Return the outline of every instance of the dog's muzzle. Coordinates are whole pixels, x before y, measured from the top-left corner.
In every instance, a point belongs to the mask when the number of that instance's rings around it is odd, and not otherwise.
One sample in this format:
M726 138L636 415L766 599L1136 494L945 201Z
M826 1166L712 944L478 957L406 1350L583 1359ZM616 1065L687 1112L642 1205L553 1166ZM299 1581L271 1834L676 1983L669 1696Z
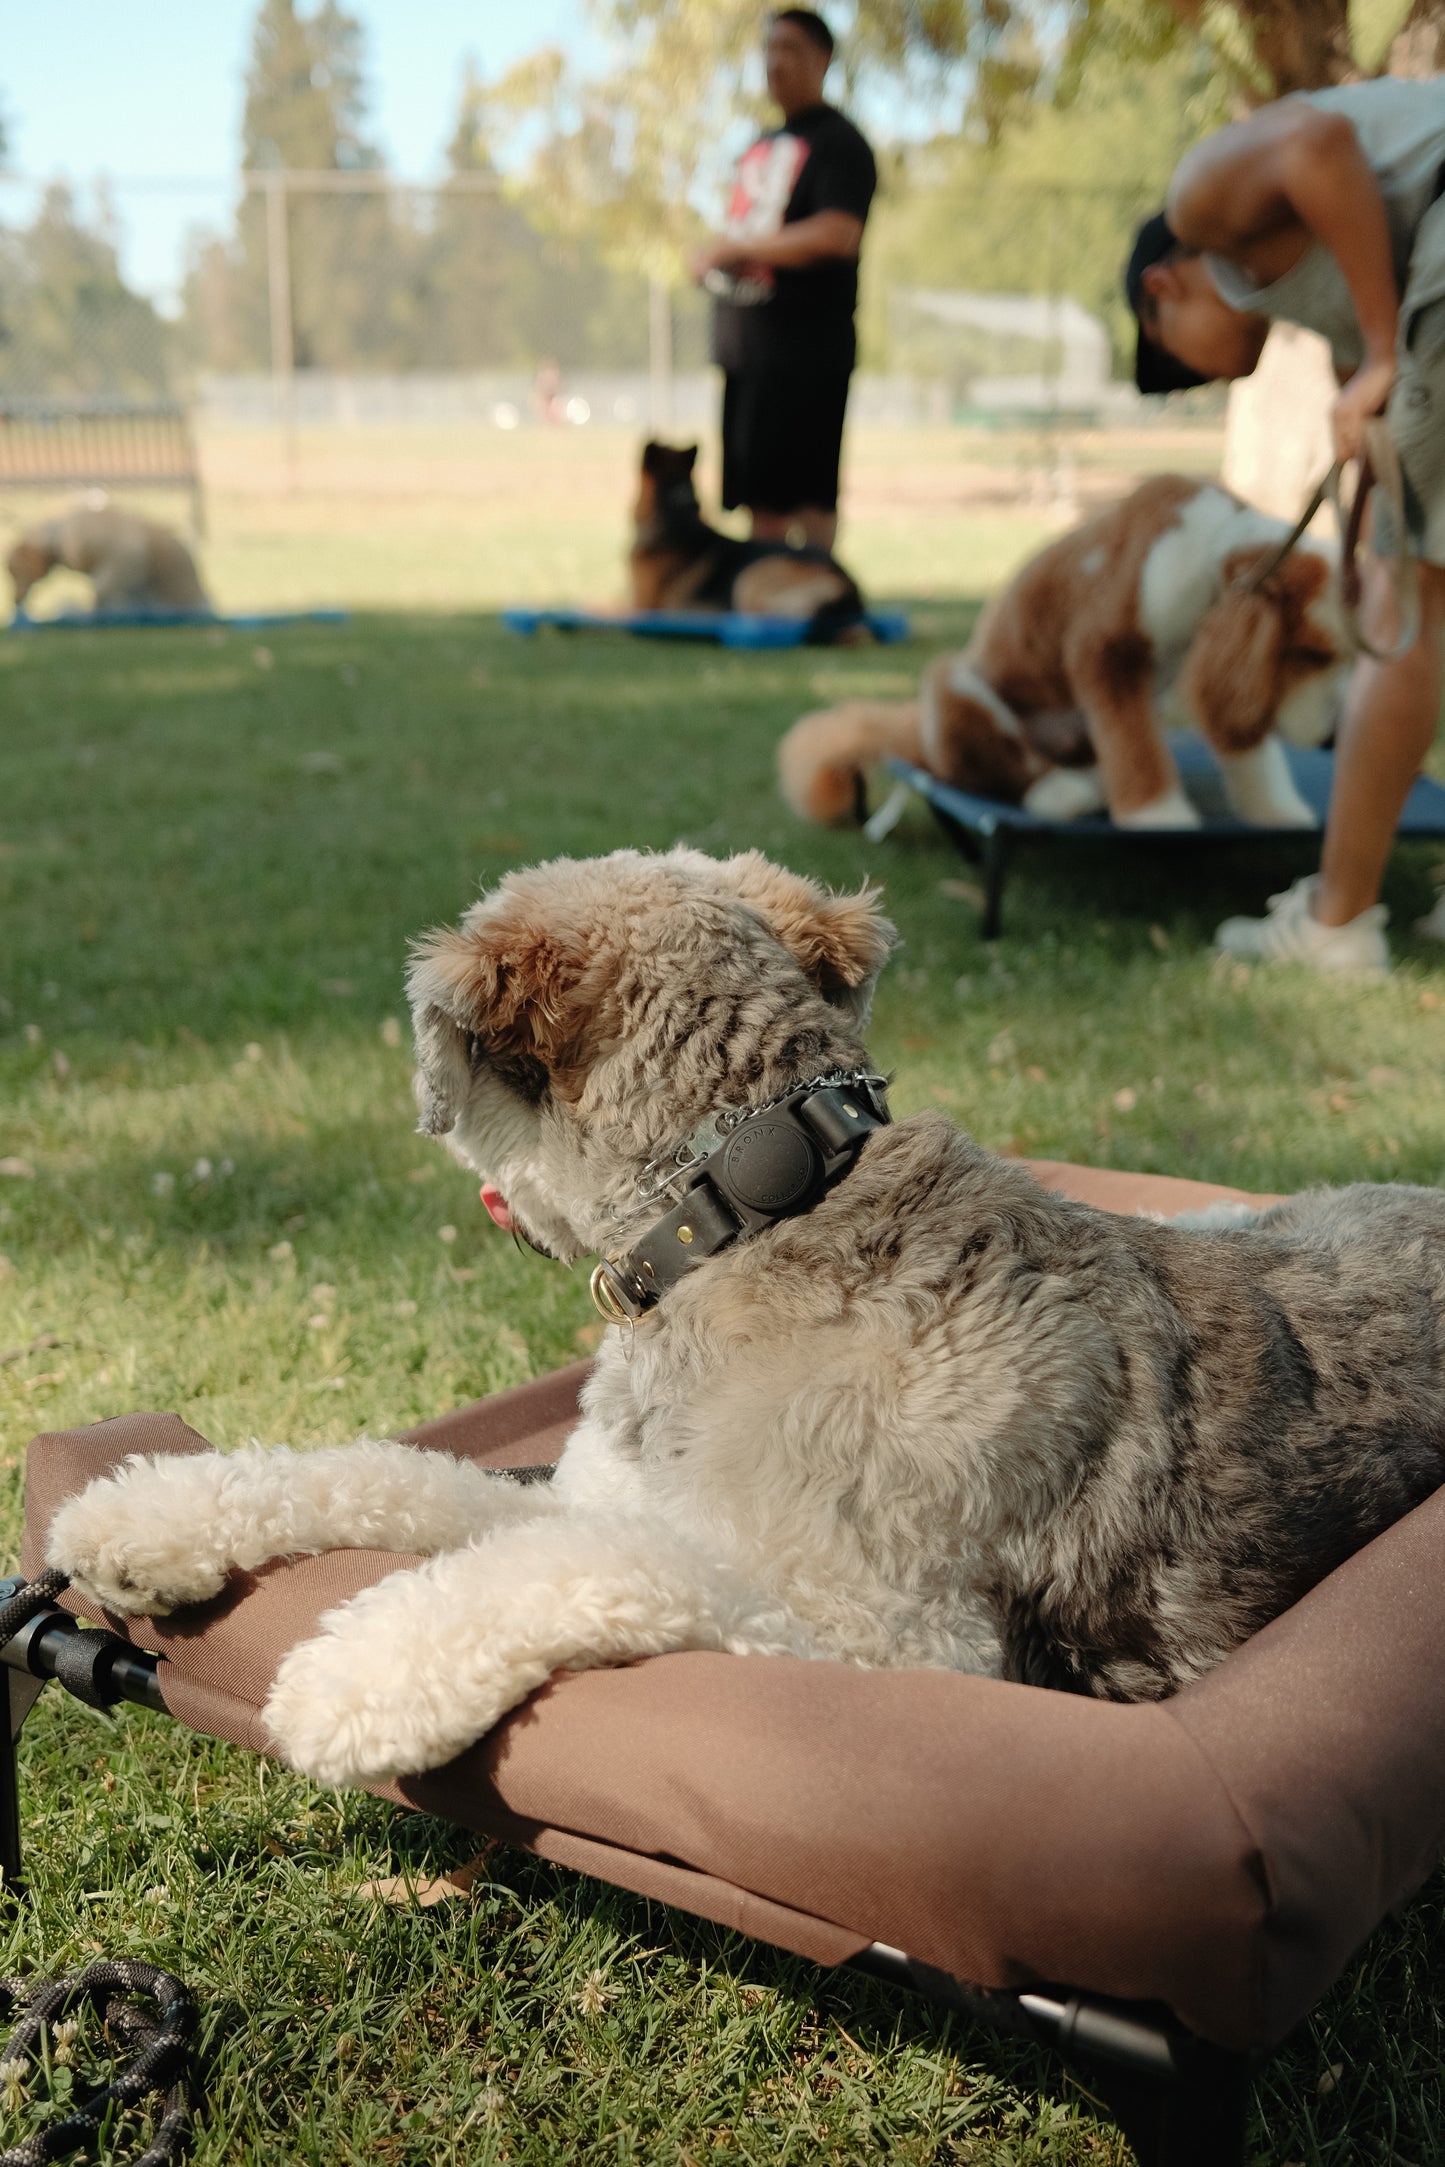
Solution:
M610 1324L636 1324L669 1288L733 1242L807 1210L852 1168L869 1135L890 1121L879 1085L861 1077L846 1084L806 1085L773 1106L743 1116L717 1148L680 1170L681 1200L624 1255L613 1255L598 1264L591 1278L591 1296L600 1315Z

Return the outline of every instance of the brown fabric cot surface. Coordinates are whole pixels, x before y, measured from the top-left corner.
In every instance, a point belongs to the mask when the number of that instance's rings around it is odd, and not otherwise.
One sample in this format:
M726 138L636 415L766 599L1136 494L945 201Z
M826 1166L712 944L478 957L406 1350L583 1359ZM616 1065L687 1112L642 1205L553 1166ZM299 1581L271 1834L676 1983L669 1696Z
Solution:
M876 1940L984 1987L1046 1982L1167 2004L1199 2034L1229 2048L1271 2045L1313 2003L1386 1910L1425 1879L1445 1843L1445 1492L1354 1558L1215 1671L1165 1705L1120 1707L989 1679L696 1654L656 1658L625 1669L559 1676L450 1767L396 1785L397 1799L830 1964ZM166 1704L192 1727L264 1751L260 1708L281 1655L330 1607L410 1558L341 1550L239 1576L217 1602L170 1620L129 1622L132 1638L163 1653ZM175 1415L135 1415L34 1442L28 1464L24 1569L37 1570L58 1502L131 1452L207 1449ZM570 1426L585 1364L425 1424L414 1441L500 1466L554 1458ZM1242 1192L1047 1164L1034 1167L1047 1186L1109 1208L1175 1211Z

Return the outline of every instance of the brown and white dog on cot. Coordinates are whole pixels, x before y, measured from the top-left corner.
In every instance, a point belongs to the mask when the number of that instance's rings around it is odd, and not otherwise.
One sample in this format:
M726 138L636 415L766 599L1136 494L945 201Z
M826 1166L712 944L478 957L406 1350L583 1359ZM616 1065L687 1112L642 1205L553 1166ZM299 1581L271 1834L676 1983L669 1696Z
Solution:
M654 441L644 447L629 564L633 607L640 610L712 609L807 621L810 637L826 640L863 634L864 601L856 582L828 551L778 541L748 541L722 534L703 519L693 478L698 447L675 448Z
M189 549L168 527L117 507L98 494L72 505L61 515L28 528L13 545L7 561L17 609L22 608L35 585L57 567L65 567L91 579L95 610L149 610L208 611L212 607Z
M831 823L854 817L864 773L888 755L900 757L971 793L1015 804L1050 820L1068 820L1105 808L1120 827L1178 829L1199 826L1201 816L1184 793L1160 724L1166 705L1200 732L1219 761L1226 799L1239 820L1265 827L1312 827L1318 823L1291 780L1283 745L1317 746L1332 736L1341 706L1348 653L1328 549L1306 536L1256 593L1240 584L1288 534L1287 524L1250 507L1217 485L1166 474L1148 480L1120 504L1074 529L1035 556L985 608L966 650L931 663L914 702L853 702L800 719L778 749L782 792L801 816Z

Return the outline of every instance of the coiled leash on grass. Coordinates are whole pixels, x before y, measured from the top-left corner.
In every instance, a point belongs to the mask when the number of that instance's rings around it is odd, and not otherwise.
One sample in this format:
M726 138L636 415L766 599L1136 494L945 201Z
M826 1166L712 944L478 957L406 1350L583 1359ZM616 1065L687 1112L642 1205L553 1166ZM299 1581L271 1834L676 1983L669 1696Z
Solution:
M113 2109L136 2104L155 2092L165 2094L161 2115L149 2144L128 2167L170 2167L182 2157L189 2131L191 2104L188 2079L188 2043L195 2017L194 1997L182 1981L150 1964L130 1959L101 1960L54 1981L0 1977L0 2001L24 2011L0 2054L0 2078L19 2071L37 2052L47 2028L85 2000L101 2005L105 2024L135 2055L108 2083L93 2090L61 2120L0 2154L0 2167L42 2167L79 2149L95 2135ZM67 1575L52 1567L24 1586L0 1607L0 1649L69 1586ZM114 1990L147 1996L159 2010L158 2019Z

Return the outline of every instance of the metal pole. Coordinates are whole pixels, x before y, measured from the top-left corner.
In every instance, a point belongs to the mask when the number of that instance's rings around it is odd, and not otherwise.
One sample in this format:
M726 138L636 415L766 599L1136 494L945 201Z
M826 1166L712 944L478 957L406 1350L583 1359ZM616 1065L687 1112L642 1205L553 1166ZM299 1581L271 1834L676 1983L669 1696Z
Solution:
M294 342L291 299L288 198L285 172L266 171L265 176L269 314L274 406L281 437L285 486L289 492L297 487L297 452L294 384Z
M673 379L672 316L670 292L661 279L654 277L649 280L649 328L650 426L654 432L671 430L673 418Z

